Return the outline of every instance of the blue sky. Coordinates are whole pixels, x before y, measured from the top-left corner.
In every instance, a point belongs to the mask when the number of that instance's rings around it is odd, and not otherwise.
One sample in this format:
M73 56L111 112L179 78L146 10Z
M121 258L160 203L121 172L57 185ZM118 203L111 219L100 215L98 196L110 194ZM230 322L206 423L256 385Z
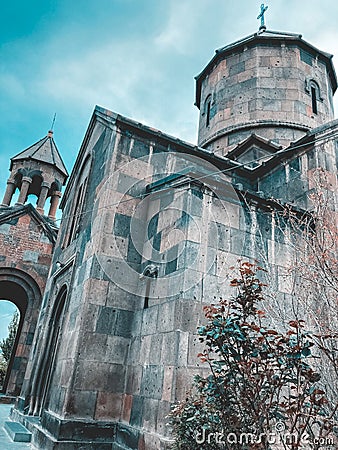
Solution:
M258 30L259 22L256 18L260 9L261 0L78 0L13 0L1 4L0 25L0 194L2 198L8 176L9 158L44 136L50 127L54 114L57 114L54 137L67 168L71 169L93 110L97 104L194 143L196 138L198 112L194 104L194 76L198 74L214 54L214 50ZM301 33L305 39L324 51L338 55L338 2L331 0L268 0L267 29Z
M17 308L14 304L10 302L5 300L1 300L0 303L0 340L8 336L8 325L12 318Z

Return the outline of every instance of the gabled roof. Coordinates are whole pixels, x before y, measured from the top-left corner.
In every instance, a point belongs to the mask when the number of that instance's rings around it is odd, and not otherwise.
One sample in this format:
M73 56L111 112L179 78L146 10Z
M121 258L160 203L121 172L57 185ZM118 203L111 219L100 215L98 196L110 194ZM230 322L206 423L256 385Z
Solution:
M292 142L288 147L282 148L274 153L268 161L263 161L262 164L253 170L248 178L255 179L264 176L276 168L277 165L294 158L300 154L300 153L309 151L312 147L320 142L334 140L337 135L338 127L338 119L326 123L308 131L305 135L296 141Z
M334 67L332 61L332 55L318 49L306 41L302 39L302 35L298 34L267 30L263 28L262 30L221 48L216 50L214 56L202 71L200 74L195 77L196 83L196 95L195 106L200 107L201 86L204 78L210 73L213 68L219 61L232 54L242 52L245 47L253 47L259 45L278 45L282 42L285 42L296 45L314 55L319 57L326 65L333 91L334 93L337 88L337 79Z
M53 137L53 132L49 131L47 135L31 146L21 152L12 158L11 159L11 168L14 161L17 161L29 159L46 163L56 167L58 170L66 176L68 176L67 170L63 162L54 140Z
M272 154L283 148L281 145L278 145L272 141L265 138L254 133L253 133L248 137L242 141L233 149L225 156L230 159L236 159L242 154L246 152L246 150L255 145L256 146Z
M0 225L6 223L10 220L18 218L22 216L27 215L31 216L34 221L43 229L46 235L53 244L56 242L57 234L57 229L54 224L50 222L47 218L38 213L34 207L30 203L25 205L18 205L11 207L0 207Z

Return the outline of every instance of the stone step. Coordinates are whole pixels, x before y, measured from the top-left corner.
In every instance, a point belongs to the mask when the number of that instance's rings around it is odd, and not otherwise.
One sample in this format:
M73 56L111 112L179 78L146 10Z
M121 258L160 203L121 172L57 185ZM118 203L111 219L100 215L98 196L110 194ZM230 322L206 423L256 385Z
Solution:
M16 399L16 397L7 395L0 394L0 404L14 404Z
M28 429L18 422L8 421L7 420L4 424L4 428L10 437L14 442L30 442L32 434L28 430Z

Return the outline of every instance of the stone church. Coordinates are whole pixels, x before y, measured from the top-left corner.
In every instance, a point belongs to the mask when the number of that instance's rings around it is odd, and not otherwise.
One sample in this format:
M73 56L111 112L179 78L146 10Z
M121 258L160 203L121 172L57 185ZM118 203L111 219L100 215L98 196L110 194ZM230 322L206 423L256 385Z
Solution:
M95 109L60 204L63 216L59 231L54 222L57 204L68 175L50 132L45 138L12 158L7 190L0 210L0 296L16 303L21 311L21 323L5 389L18 397L10 418L25 425L31 431L33 446L45 450L84 450L169 449L171 439L167 416L173 404L184 397L194 375L204 370L196 356L200 349L196 328L203 322L202 306L228 294L228 269L239 259L257 259L271 272L279 304L287 303L290 292L286 279L290 252L287 242L275 225L275 214L283 203L298 211L310 209L308 194L313 188L312 174L320 167L331 180L332 196L337 194L337 143L338 121L334 121L332 98L338 85L331 55L319 50L296 34L269 31L263 25L258 32L218 50L196 79L196 105L200 110L198 144L193 145L98 106ZM36 207L26 203L30 193L38 197ZM49 213L44 205L50 197Z

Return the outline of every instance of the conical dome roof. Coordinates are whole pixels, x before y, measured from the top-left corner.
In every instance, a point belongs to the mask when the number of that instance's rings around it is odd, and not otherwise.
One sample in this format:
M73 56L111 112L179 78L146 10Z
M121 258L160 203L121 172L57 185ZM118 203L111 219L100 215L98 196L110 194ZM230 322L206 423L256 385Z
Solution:
M16 161L30 159L49 164L54 166L62 173L66 176L68 176L67 170L63 162L54 140L53 137L53 132L49 131L47 135L43 138L31 146L21 152L12 158L11 157L12 164Z

